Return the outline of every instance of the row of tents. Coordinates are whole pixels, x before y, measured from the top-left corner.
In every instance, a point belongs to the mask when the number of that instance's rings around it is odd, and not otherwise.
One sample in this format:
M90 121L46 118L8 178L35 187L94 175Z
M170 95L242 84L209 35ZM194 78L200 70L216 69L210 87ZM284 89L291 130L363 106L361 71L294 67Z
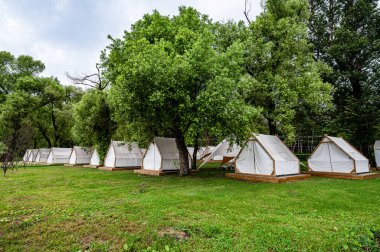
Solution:
M260 134L254 134L243 147L235 144L231 145L227 140L223 140L218 146L201 147L197 153L197 160L202 162L201 166L211 161L217 161L221 163L235 163L235 173L279 176L300 174L300 161L280 139L276 136ZM174 138L155 137L147 149L139 148L138 143L132 142L112 141L105 157L103 167L108 168L126 168L162 172L179 170L179 153ZM370 172L368 159L342 138L325 136L308 159L308 166L310 171L321 172L357 174ZM75 146L71 148L29 149L25 152L23 160L27 162L54 164L85 165L92 167L99 167L101 163L98 152L92 148ZM376 163L380 166L380 141L376 141L375 148ZM189 147L189 161L195 148Z

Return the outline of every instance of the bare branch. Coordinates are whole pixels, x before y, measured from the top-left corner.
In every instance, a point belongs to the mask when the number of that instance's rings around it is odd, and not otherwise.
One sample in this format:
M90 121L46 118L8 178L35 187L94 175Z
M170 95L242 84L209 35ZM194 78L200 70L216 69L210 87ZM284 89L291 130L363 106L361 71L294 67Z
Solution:
M243 12L245 16L248 23L251 24L251 19L249 18L249 14L251 10L251 2L250 2L247 0L245 0L245 5L244 12ZM247 5L249 5L249 9L247 9Z

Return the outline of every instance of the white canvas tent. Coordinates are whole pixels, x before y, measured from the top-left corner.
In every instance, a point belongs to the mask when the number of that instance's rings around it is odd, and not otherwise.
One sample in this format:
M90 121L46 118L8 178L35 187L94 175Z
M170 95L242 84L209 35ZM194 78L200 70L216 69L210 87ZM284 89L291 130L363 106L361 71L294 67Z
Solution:
M274 176L293 175L300 173L299 160L277 136L260 134L254 134L248 141L245 146L238 155L235 160L235 169L236 173L252 174L257 175L270 175Z
M37 155L38 153L38 149L31 149L30 153L28 157L28 162L35 162L36 160Z
M175 171L180 169L179 160L179 152L176 145L175 139L173 138L155 137L152 142L149 146L144 156L142 164L142 170L161 171ZM189 153L189 164L191 168L191 159Z
M71 156L70 154L69 164L76 165L80 165L89 164L93 151L93 149L91 148L76 146L75 145L72 149Z
M201 154L202 152L201 157L200 159L204 159L205 158L212 153L212 150L216 147L214 146L208 146L204 147L201 147L200 150Z
M141 167L142 157L141 150L139 149L138 144L134 142L112 141L106 155L104 163L104 167L116 168L137 167Z
M94 153L92 153L90 161L90 165L95 166L99 166L100 164L100 159L98 151L95 148L93 152Z
M343 139L337 137L325 136L311 155L308 159L308 165L310 171L318 172L339 173L352 173L356 174L369 172L369 160L347 142Z
M31 149L27 149L25 152L24 157L23 155L23 160L24 162L28 162L29 156L31 152Z
M241 147L235 144L234 143L231 147L229 142L225 139L220 143L212 150L211 154L206 157L200 167L201 167L205 164L211 160L220 160L222 164L226 163L232 160L237 156L241 149Z
M51 149L47 148L40 148L38 151L36 159L36 162L46 163L47 161L47 159L50 153Z
M197 160L200 160L202 158L204 150L205 149L202 149L206 147L200 147L197 152L196 157ZM194 152L194 147L187 147L189 153L191 157L191 160Z
M374 148L375 159L376 163L376 167L379 168L380 168L380 140L376 140L378 141L375 141Z
M68 164L72 149L70 148L64 148L52 147L48 157L47 159L47 163L50 164Z

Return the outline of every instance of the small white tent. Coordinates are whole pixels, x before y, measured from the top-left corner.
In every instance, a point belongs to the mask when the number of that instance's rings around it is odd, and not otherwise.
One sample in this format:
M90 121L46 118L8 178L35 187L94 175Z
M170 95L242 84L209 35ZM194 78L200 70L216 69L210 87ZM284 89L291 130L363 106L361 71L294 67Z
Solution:
M37 155L38 153L38 149L31 149L31 150L30 154L28 158L28 162L35 162L36 160Z
M40 148L38 151L36 159L36 162L46 163L47 161L47 159L50 153L51 149L45 148Z
M236 173L252 174L259 175L270 175L274 176L293 175L300 173L299 160L277 136L260 134L254 134L239 153L235 160L235 169Z
M308 159L308 165L310 171L318 172L341 173L352 173L356 174L369 172L369 160L347 142L343 139L337 137L325 136L311 155Z
M179 160L179 152L174 138L155 137L152 142L149 146L144 156L142 164L142 170L161 171L175 171L180 169ZM191 159L189 153L189 164L191 168Z
M80 165L89 164L93 151L93 149L91 148L76 146L75 145L72 149L71 156L70 154L69 164L74 165Z
M201 167L205 164L211 160L220 160L222 164L226 163L232 160L237 156L241 149L241 147L235 144L234 143L231 147L229 142L225 139L220 143L212 150L211 154L206 157L200 167Z
M51 150L47 159L47 163L50 164L68 164L72 149L70 148L62 148L52 147Z
M108 150L105 158L104 165L106 167L114 168L141 167L142 155L137 143L133 142L112 141Z
M90 165L95 166L99 166L100 164L100 159L98 151L95 148L94 150L91 157L90 161Z
M25 152L24 157L23 155L23 160L24 162L28 162L29 156L31 152L31 149L27 149Z
M374 148L375 159L376 163L376 167L379 168L380 168L380 140L376 140L378 141L375 141Z

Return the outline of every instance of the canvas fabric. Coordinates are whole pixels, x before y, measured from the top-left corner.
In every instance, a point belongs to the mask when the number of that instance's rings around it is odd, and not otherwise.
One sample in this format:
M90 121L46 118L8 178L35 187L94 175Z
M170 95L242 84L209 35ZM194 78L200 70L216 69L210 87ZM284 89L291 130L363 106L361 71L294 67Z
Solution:
M380 140L377 140L374 145L374 150L376 165L377 168L380 168Z
M206 157L200 167L201 167L205 164L211 160L218 160L222 161L223 159L223 157L230 157L234 158L237 156L241 149L241 147L235 144L234 143L231 147L230 144L225 138L224 140L215 147L211 153L211 154Z
M321 143L308 160L309 167L312 171L325 172L350 173L354 171L356 163L356 172L358 173L369 172L368 161L362 154L350 145L344 140L340 138L326 136L328 137L324 137Z

